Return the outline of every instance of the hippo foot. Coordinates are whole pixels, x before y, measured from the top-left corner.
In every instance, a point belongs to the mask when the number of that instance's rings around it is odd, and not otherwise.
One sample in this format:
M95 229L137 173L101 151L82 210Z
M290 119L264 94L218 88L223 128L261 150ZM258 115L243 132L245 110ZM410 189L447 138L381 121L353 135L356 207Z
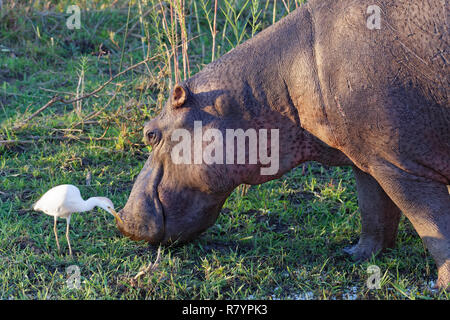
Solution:
M446 261L443 265L438 268L438 279L434 287L434 289L438 289L445 290L450 293L450 261Z
M440 279L440 277L435 285L434 285L433 289L442 290L447 291L445 292L450 292L450 279Z
M434 290L440 291L441 290L448 292L450 292L450 279L438 279L438 280L432 288Z
M369 259L372 255L375 255L379 253L383 248L381 244L377 244L377 243L373 241L371 242L361 242L361 239L356 245L350 246L343 249L343 251L347 254L351 256L354 261L361 261Z

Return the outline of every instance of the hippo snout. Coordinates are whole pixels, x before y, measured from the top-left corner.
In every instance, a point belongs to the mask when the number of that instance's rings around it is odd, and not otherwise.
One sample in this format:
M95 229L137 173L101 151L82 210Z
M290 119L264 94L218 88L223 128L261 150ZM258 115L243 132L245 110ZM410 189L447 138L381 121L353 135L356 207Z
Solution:
M158 244L163 242L164 238L164 221L163 216L159 210L146 204L142 204L136 201L133 208L122 209L119 214L123 222L116 221L116 225L121 233L133 240L144 240L152 244ZM146 199L144 199L145 203Z
M138 176L125 206L119 213L122 223L118 221L116 223L120 231L125 235L134 240L144 240L156 244L162 242L164 238L165 225L163 208L159 200L157 192L157 188L162 176L162 167L158 166L152 167L152 156L150 156Z
M182 243L192 240L209 227L214 224L225 200L230 193L214 194L207 194L201 190L188 187L180 187L176 182L184 180L174 178L170 175L175 173L177 169L164 167L162 163L150 156L136 179L125 207L119 211L119 215L123 222L116 221L117 226L121 233L133 240L144 240L152 244Z

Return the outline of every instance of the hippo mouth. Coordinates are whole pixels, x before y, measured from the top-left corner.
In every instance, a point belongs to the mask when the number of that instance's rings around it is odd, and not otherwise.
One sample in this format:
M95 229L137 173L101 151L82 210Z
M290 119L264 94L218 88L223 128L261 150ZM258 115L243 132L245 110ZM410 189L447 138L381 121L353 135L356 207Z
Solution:
M164 174L165 166L150 155L134 184L127 202L123 209L119 211L119 216L123 223L117 219L116 224L120 232L132 240L144 240L154 245L164 244L180 244L190 241L214 224L226 199L231 192L209 194L195 188L190 188L179 184L186 182L177 174L186 170L182 169L178 172L174 168L170 173ZM173 180L177 181L175 185L171 184Z
M165 234L165 216L164 209L159 197L158 190L158 186L161 181L163 174L163 168L161 164L154 166L152 155L150 155L137 178L125 207L117 213L123 222L116 221L116 225L121 233L133 240L144 240L150 243L155 244L163 242Z

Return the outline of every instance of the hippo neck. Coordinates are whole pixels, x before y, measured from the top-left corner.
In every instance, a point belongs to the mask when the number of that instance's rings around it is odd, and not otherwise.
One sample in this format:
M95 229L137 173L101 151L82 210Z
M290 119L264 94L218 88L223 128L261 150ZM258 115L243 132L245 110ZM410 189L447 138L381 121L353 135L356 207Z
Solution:
M253 118L258 117L261 113L267 120L267 112L280 114L289 121L299 125L300 121L296 105L290 95L290 86L294 84L293 72L297 72L310 67L306 65L299 65L299 41L304 42L302 34L304 28L309 29L309 22L301 18L299 23L299 16L305 15L305 8L300 8L278 22L232 50L217 60L211 63L189 80L189 86L197 93L225 90L231 93L235 101L240 104L241 109Z
M189 80L190 83L197 92L207 92L224 90L229 91L244 113L253 119L257 119L259 115L266 121L269 116L278 114L286 121L301 127L331 146L335 145L327 120L318 73L318 68L315 56L315 30L314 21L309 5L305 4L276 23L208 65L204 69ZM281 125L279 116L272 117L277 121L276 125Z
M218 96L225 91L238 106L242 118L248 119L251 127L280 128L283 132L281 152L289 155L284 157L286 171L304 161L315 160L326 163L333 162L328 159L323 159L323 149L331 145L327 137L331 136L328 131L318 77L314 51L314 29L312 16L306 4L275 24L229 52L216 61L211 63L189 80L189 87L196 93L210 93L213 99L216 91ZM285 141L301 141L302 145L294 145ZM305 152L304 145L307 145L309 151Z

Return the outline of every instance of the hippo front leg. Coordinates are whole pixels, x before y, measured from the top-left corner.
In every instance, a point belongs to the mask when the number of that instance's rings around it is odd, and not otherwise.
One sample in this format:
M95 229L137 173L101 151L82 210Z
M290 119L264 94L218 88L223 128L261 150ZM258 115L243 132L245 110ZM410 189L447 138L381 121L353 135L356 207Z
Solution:
M358 202L361 213L361 217L362 229L359 242L353 246L343 250L349 254L356 260L364 260L370 258L372 254L376 254L381 251L387 248L391 248L395 245L400 215L400 210L387 195L374 178L354 166L353 169L356 180L358 195Z

